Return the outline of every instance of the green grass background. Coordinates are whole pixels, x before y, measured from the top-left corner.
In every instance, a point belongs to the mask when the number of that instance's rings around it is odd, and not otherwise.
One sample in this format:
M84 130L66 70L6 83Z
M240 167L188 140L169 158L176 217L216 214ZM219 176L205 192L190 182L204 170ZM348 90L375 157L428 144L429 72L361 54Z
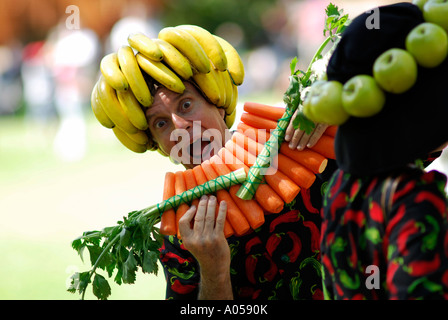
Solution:
M66 292L67 280L73 272L90 270L89 257L85 256L86 265L71 247L71 242L85 231L94 230L113 225L130 211L144 208L161 200L164 172L181 169L157 153L135 154L122 147L111 131L102 127L93 118L88 118L86 125L87 147L85 156L82 160L69 162L61 160L53 151L53 142L58 129L58 122L40 123L27 121L22 118L0 118L0 299L79 299L80 295ZM158 276L139 273L135 285L124 284L119 286L110 280L112 291L111 299L164 299L165 280L161 268ZM95 299L89 287L86 299Z

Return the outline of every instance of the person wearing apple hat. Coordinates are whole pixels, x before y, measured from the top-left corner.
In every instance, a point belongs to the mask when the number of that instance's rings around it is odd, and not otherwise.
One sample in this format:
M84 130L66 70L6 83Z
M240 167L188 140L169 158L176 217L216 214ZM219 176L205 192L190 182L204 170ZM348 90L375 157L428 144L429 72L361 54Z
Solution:
M448 58L444 58L437 66L425 67L418 63L415 70L415 80L405 92L394 93L384 89L385 104L377 114L367 117L351 116L339 127L335 140L335 151L339 168L330 181L323 202L322 217L321 258L323 270L324 297L330 299L448 299L448 228L446 187L447 177L438 171L425 172L424 161L438 156L448 141L448 102L446 93L448 88ZM370 14L366 12L355 18L345 31L329 62L327 70L328 81L337 81L344 84L357 75L373 75L374 64L383 53L393 48L408 50L406 43L407 36L416 27L426 22L422 10L409 2L379 7L379 29L365 27ZM406 82L408 76L400 81Z

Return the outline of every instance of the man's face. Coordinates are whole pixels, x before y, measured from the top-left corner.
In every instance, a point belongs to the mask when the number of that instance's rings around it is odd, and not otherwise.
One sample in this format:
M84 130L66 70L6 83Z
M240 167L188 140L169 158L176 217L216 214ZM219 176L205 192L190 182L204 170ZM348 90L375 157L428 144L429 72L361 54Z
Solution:
M173 156L173 158L179 157L186 168L191 168L212 156L217 145L223 146L225 142L227 126L224 121L224 110L216 107L208 102L191 83L184 82L186 88L183 94L179 94L171 91L161 86L156 92L153 105L146 111L149 127L152 137L158 144L160 149L164 154ZM210 133L216 133L212 137Z

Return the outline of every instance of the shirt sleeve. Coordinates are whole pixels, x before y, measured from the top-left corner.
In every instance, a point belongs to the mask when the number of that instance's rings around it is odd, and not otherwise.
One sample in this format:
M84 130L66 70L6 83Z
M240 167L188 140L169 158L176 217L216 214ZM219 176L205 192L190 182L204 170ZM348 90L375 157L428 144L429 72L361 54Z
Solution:
M166 289L166 299L181 300L193 300L197 299L199 282L199 271L197 263L193 256L185 249L177 237L173 236L166 236L164 239L163 244L160 250L160 259L164 272L167 284Z

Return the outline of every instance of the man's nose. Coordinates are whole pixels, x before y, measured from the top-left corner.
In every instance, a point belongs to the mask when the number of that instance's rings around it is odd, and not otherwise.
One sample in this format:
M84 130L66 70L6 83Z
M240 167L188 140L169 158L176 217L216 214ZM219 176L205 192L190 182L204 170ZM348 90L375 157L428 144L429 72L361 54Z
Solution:
M192 128L192 122L187 119L183 118L183 117L176 114L172 114L172 121L176 129L183 129L188 130Z

